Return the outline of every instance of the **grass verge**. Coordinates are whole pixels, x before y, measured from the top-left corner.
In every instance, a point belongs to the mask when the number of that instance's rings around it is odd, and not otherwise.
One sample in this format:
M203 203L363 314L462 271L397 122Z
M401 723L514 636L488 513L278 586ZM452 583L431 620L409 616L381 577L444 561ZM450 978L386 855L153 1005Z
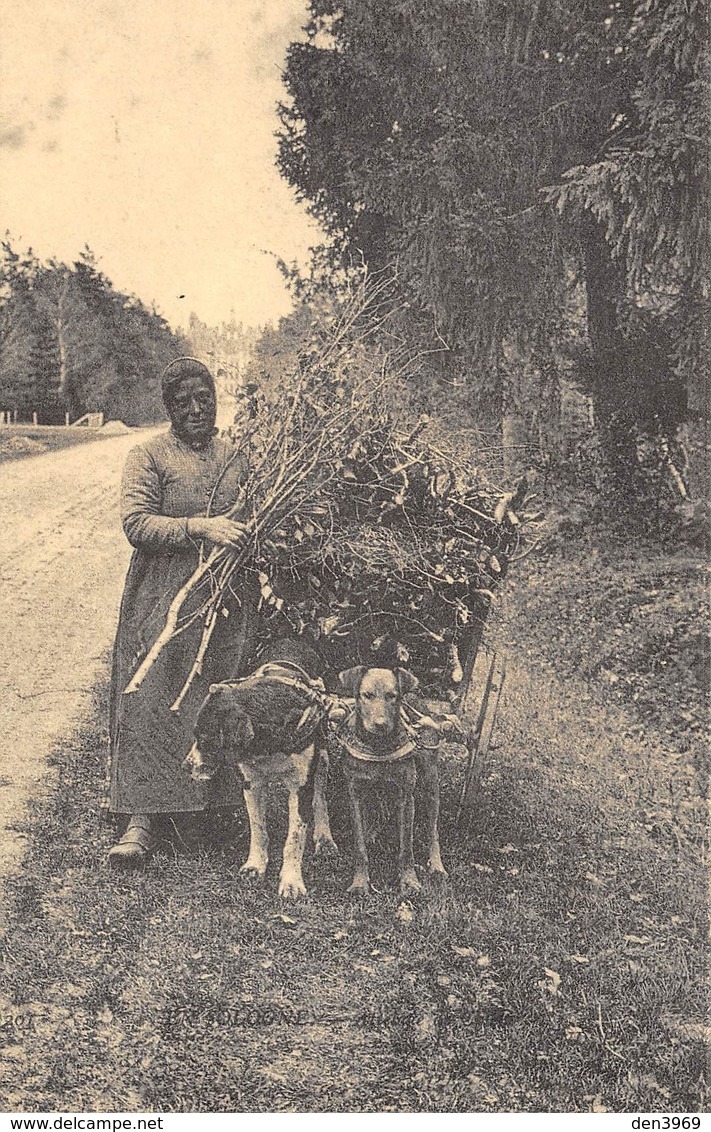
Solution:
M85 443L89 443L107 438L109 433L82 428L68 428L57 426L0 425L0 463L42 454Z
M453 816L462 767L452 751L444 762L442 841L451 882L405 905L392 890L390 870L377 857L374 873L380 892L359 903L346 898L347 863L312 861L307 871L312 895L298 906L280 903L273 872L264 887L245 884L237 873L247 847L242 818L216 815L209 829L170 837L144 874L117 877L103 864L111 833L96 810L102 775L103 734L97 721L53 753L51 795L36 806L29 822L31 846L22 874L11 883L11 925L4 940L0 1002L0 1083L7 1109L22 1111L698 1111L706 1104L707 1018L703 844L685 828L649 822L646 804L667 778L669 756L662 746L641 753L637 736L625 733L623 708L601 712L584 683L566 682L529 659L526 668L511 666L497 743L469 827L454 828ZM97 702L96 721L105 717L105 704Z

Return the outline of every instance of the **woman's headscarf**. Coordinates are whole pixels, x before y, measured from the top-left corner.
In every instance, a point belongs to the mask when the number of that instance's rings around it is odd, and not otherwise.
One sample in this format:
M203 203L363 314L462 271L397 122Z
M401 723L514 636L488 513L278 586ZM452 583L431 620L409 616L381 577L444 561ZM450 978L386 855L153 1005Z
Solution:
M198 376L208 382L214 391L215 387L214 380L208 368L196 358L190 357L180 357L170 362L163 372L161 380L161 390L164 403L168 404L172 399L180 383L187 378Z

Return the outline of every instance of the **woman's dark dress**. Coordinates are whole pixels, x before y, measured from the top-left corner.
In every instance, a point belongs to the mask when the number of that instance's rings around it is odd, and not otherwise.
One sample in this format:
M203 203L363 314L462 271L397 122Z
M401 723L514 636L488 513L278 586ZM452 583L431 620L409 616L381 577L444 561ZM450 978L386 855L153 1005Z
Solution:
M211 682L233 676L238 657L241 613L236 607L227 618L220 617L201 675L197 677L178 714L169 710L189 672L201 637L202 621L170 641L138 692L125 695L123 691L164 625L170 601L197 566L199 546L187 534L186 519L207 513L214 487L222 474L209 514L223 514L236 499L247 469L230 442L214 436L201 451L190 447L169 430L132 449L128 457L122 481L121 511L124 530L134 549L125 584L113 657L110 715L111 750L109 808L116 813L168 813L199 810L210 804L235 805L242 796L241 784L227 771L208 785L195 782L181 765L193 742L195 716Z

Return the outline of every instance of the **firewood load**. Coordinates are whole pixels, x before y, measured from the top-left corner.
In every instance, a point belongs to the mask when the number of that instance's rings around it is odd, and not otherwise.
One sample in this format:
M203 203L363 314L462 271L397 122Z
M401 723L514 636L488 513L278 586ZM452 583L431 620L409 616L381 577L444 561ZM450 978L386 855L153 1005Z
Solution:
M264 639L292 630L318 640L333 664L357 661L358 642L386 632L407 641L412 667L433 694L450 695L461 675L459 659L478 636L498 586L517 554L528 552L527 531L540 516L533 513L525 479L508 492L489 484L477 468L469 467L428 442L425 419L406 430L395 418L389 393L402 372L393 356L374 350L369 340L373 324L372 295L356 294L314 338L278 391L255 383L240 389L234 438L236 455L246 455L251 472L241 494L227 514L246 524L248 534L241 549L206 548L192 577L174 597L165 625L125 692L136 692L166 643L185 626L186 608L203 622L202 641L184 688L172 706L176 711L202 664L219 615L232 601L246 572L257 580L260 595L257 634Z

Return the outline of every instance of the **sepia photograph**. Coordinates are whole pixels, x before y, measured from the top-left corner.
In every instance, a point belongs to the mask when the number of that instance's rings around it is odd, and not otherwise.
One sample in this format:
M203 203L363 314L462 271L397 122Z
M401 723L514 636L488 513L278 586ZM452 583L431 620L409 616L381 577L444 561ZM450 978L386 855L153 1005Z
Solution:
M238 1114L458 1114L530 1124L536 1114L593 1115L607 1127L702 1129L711 1078L708 755L711 469L709 434L709 29L707 0L4 0L0 54L0 1105L4 1128L173 1130Z

